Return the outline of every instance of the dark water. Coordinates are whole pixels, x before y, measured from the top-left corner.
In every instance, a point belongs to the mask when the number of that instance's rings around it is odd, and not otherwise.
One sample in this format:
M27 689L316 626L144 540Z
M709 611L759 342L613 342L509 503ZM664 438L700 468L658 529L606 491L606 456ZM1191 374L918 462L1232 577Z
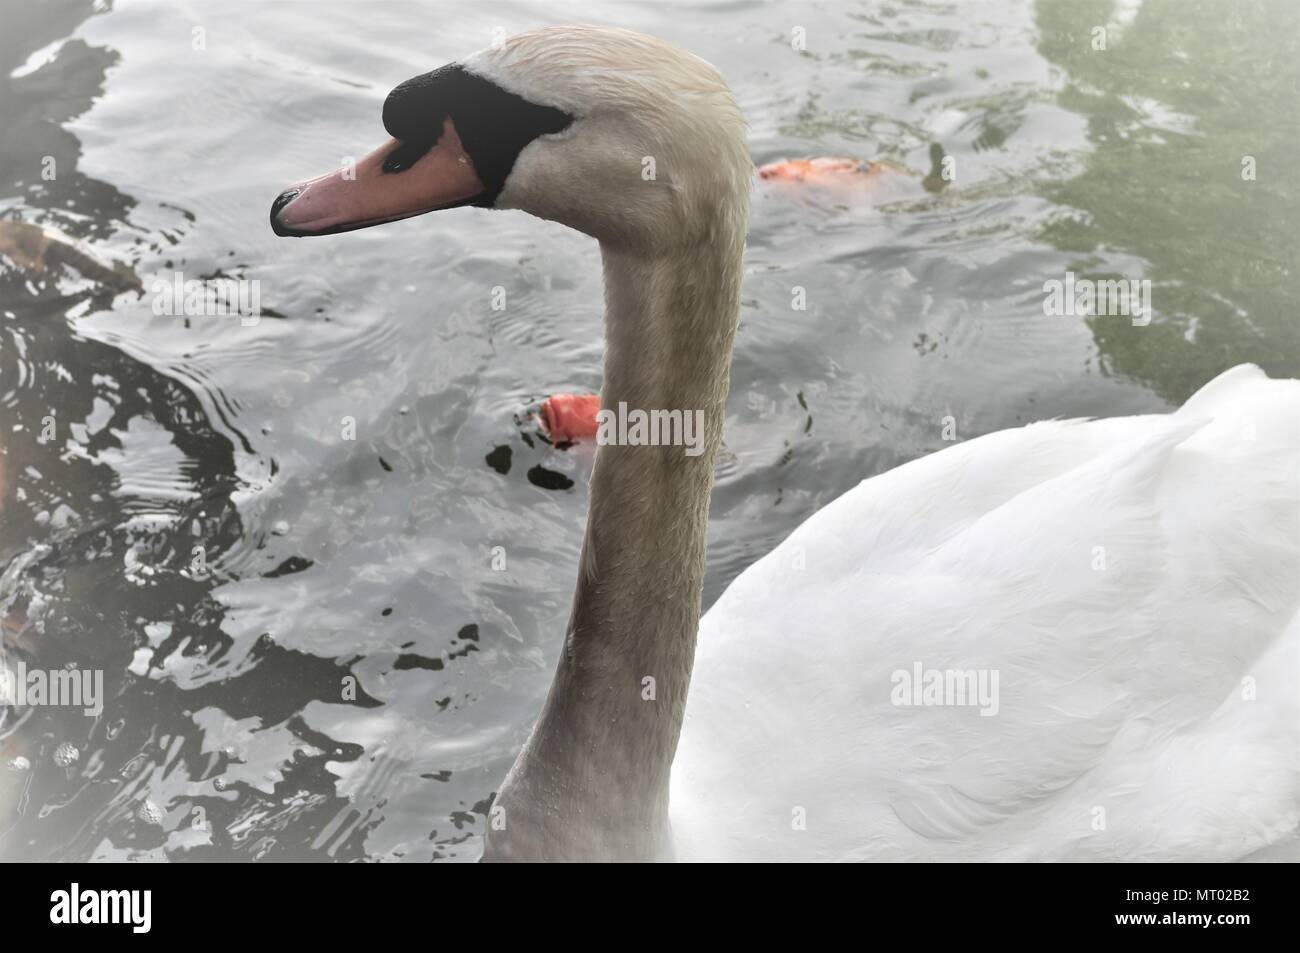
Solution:
M552 3L425 5L352 3L197 5L0 0L0 216L51 226L139 275L143 294L55 267L43 275L0 258L0 560L6 658L32 668L102 670L108 699L98 718L62 707L4 708L0 757L0 859L475 860L485 807L544 697L567 613L585 510L589 450L558 451L537 440L526 414L548 392L597 390L601 347L598 254L591 240L519 214L463 210L314 242L275 239L265 222L269 201L284 184L334 166L380 141L379 105L390 86L517 30L567 19ZM706 601L812 512L863 478L943 446L940 419L952 415L962 438L1040 418L1165 410L1223 368L1248 359L1281 376L1298 372L1297 21L1293 0L1046 0L1023 2L583 4L569 15L655 32L706 56L728 76L750 120L756 162L815 154L887 159L922 181L936 145L956 161L953 182L888 203L815 201L785 192L758 192L722 464L714 497ZM264 320L250 328L236 317L155 315L150 282L175 271L259 280ZM1152 280L1155 319L1044 317L1042 285L1069 272ZM1108 25L1106 51L1090 48L1095 25ZM807 310L791 310L794 287L806 289Z

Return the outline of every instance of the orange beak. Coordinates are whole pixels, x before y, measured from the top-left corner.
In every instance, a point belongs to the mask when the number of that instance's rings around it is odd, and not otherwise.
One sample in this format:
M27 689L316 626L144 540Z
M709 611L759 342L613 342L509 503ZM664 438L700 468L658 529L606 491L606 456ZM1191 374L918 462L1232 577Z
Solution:
M355 164L292 186L279 195L271 208L270 221L275 233L284 237L332 234L403 219L427 212L470 204L486 190L459 138L452 117L445 117L438 141L426 149L419 144L390 139Z

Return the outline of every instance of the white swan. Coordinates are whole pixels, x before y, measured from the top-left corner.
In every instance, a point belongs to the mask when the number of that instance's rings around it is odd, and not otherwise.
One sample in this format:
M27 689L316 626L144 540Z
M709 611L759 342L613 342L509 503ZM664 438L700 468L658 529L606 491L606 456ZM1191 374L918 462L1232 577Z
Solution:
M978 438L866 481L817 514L737 580L698 625L708 503L735 331L751 172L741 116L719 75L703 61L654 39L614 29L575 27L536 31L398 87L385 103L384 122L395 137L359 164L352 179L338 172L288 189L271 209L278 234L324 234L463 203L519 209L578 228L600 240L607 295L604 407L704 411L707 452L691 458L680 447L600 446L591 480L590 512L570 624L549 700L495 801L484 857L511 860L662 859L1229 859L1294 848L1300 798L1297 733L1298 415L1300 386L1243 366L1219 376L1173 415L1042 423Z

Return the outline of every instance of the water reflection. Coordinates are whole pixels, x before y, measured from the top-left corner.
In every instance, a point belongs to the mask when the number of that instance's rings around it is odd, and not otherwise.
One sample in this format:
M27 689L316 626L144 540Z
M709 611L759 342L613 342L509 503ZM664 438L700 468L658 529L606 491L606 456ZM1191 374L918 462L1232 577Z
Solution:
M4 739L0 762L0 846L6 859L119 858L167 849L272 855L275 837L266 830L305 825L278 854L293 854L346 802L319 795L288 802L284 792L329 789L318 782L326 758L347 759L357 753L292 725L291 716L317 697L338 698L338 680L347 665L284 649L263 637L243 646L223 631L227 610L212 591L241 572L226 565L243 550L256 546L234 500L247 486L236 465L236 447L252 448L228 419L215 427L210 411L221 395L197 396L196 388L117 348L71 331L74 321L110 306L121 291L108 277L50 262L44 269L12 257L0 274L0 373L4 480L0 556L7 564L2 587L6 662L49 673L71 667L104 672L106 703L101 718L87 718L79 709L44 706L2 709ZM78 171L79 143L61 125L83 113L103 91L105 72L119 57L75 38L15 77L31 50L13 43L67 35L91 5L66 3L50 9L7 3L5 22L18 25L3 50L0 122L18 134L5 137L4 194L22 217L91 241L135 230L129 220L135 201L114 187ZM137 238L143 256L162 252L162 240ZM46 155L53 158L54 178L38 176ZM293 754L283 767L264 763L285 751ZM251 834L250 815L271 819ZM339 844L338 857L357 856L357 848ZM284 722L290 726L257 735L255 729ZM376 705L362 690L355 704Z
M1256 362L1272 376L1295 376L1300 348L1296 303L1300 298L1300 235L1295 226L1300 196L1291 167L1300 141L1300 113L1294 97L1300 77L1300 8L1288 0L1225 4L1211 0L1152 0L1125 4L1038 0L1035 12L1042 54L1066 73L1060 104L1086 117L1091 148L1082 171L1043 190L1064 212L1043 229L1043 237L1072 256L1070 267L1082 277L1146 276L1154 282L1155 319L1149 327L1135 327L1124 317L1090 319L1104 371L1139 378L1171 402L1181 402L1207 380L1239 362ZM1106 49L1094 49L1092 30L1106 27Z

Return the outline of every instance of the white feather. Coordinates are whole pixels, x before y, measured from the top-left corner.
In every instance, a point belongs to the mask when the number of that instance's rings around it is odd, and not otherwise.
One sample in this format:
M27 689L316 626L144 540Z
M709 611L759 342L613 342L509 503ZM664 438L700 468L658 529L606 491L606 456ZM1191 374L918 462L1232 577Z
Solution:
M1209 383L1176 414L1093 421L1053 421L988 435L868 479L812 517L733 583L702 621L686 719L673 770L670 811L681 859L1227 860L1295 841L1300 785L1297 655L1300 509L1297 490L1300 381L1274 381L1243 365ZM998 672L997 714L981 715L978 706L899 706L891 703L891 672L925 668Z

